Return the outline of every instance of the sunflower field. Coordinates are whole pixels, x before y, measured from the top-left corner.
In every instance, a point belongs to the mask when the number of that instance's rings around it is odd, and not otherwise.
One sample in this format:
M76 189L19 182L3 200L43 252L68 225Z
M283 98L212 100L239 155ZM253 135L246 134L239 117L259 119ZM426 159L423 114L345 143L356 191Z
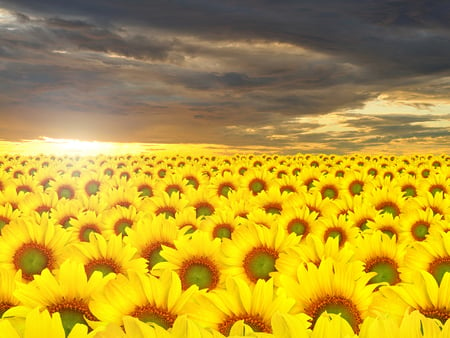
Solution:
M450 156L417 154L405 156L371 155L249 155L219 156L154 153L118 156L47 156L1 155L0 165L0 337L205 337L450 337L450 212Z

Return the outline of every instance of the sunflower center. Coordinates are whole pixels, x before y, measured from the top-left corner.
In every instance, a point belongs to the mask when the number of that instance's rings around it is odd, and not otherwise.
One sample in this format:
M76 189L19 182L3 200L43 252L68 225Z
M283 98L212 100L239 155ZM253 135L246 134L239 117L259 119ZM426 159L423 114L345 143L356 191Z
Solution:
M249 187L253 194L254 195L256 195L262 191L266 189L266 184L263 180L255 178L249 183Z
M99 182L95 180L90 180L85 186L85 191L87 194L89 196L97 194L100 188L100 182Z
M395 235L397 235L397 231L392 227L390 226L386 226L379 229L379 230L385 234L389 236L389 238L391 238Z
M101 271L104 277L110 273L120 273L121 271L120 267L116 262L111 259L107 258L97 258L99 259L94 259L88 262L85 266L85 270L88 277L90 277L94 271Z
M231 238L231 234L233 230L232 226L228 224L224 223L225 224L219 224L215 226L212 233L214 238Z
M193 176L188 176L184 177L188 180L188 184L193 186L196 190L198 188L200 183L199 182L197 178Z
M207 288L210 290L214 289L217 285L219 280L219 271L215 264L208 258L202 256L192 258L184 262L180 268L179 274L182 284L183 289L187 289L192 285L197 285L199 289L203 289Z
M198 203L195 207L196 211L196 217L198 218L204 216L209 216L213 214L215 209L214 208L210 203L204 202L200 202L202 203Z
M126 218L121 218L123 219L120 219L115 223L114 228L116 235L121 234L125 236L127 235L126 231L127 229L132 227L133 223L133 221Z
M33 191L31 187L27 185L21 185L17 187L16 190L17 193L23 192L25 193L29 193Z
M75 192L74 188L69 185L61 185L57 190L58 197L59 199L64 198L69 199L73 199L75 195Z
M450 272L450 257L440 257L435 259L432 263L430 263L428 271L432 274L438 283L439 285L445 273Z
M398 206L394 203L389 201L387 202L381 203L381 204L377 206L377 210L381 211L382 214L387 213L391 214L394 217L398 216L400 214L400 210Z
M280 187L280 192L283 193L285 192L290 193L296 192L296 191L295 187L294 187L290 185L285 185Z
M14 304L7 302L0 302L0 316L1 318L4 313L5 312L9 309L14 306Z
M48 311L51 313L59 312L60 314L63 327L67 336L69 334L74 326L79 323L88 326L88 324L85 318L94 321L96 319L89 310L87 304L82 300L77 299L67 300L63 298L61 303L55 304L48 307Z
M10 220L7 218L3 216L0 216L0 233L1 235L1 231L3 227L7 224L9 224Z
M172 243L166 242L157 242L150 244L147 248L142 251L142 256L147 259L147 265L150 271L157 263L166 261L160 254L162 250L162 245L173 247Z
M83 226L82 226L79 231L79 237L80 241L87 242L89 242L90 238L89 240L90 235L92 232L101 234L101 232L98 226L94 224L88 224Z
M431 195L435 196L435 194L441 192L445 192L445 190L444 186L443 186L439 184L435 184L437 185L432 185L429 189L429 191L433 194Z
M326 230L324 234L324 239L325 243L328 239L329 238L336 238L337 236L339 243L339 247L342 247L346 240L347 239L343 229L342 229L338 227L331 227Z
M245 256L243 264L244 268L246 274L250 280L256 283L258 279L262 279L267 280L270 278L270 273L276 271L275 264L278 257L278 252L271 248L265 247L258 247L254 248Z
M425 239L429 232L429 230L430 224L427 223L422 221L418 221L412 226L411 231L411 232L413 236L417 241L421 241Z
M404 196L407 197L413 197L417 196L416 188L415 187L411 185L407 185L402 188L403 193L404 191Z
M41 215L45 212L50 212L51 208L50 206L44 205L40 205L42 206L38 206L35 210L37 212Z
M427 309L419 309L420 312L425 316L429 318L439 319L438 320L443 324L447 323L446 322L450 317L450 313L447 309L443 308L431 308Z
M271 203L264 206L264 208L265 212L271 214L281 214L282 210L282 206L280 204L276 203Z
M22 270L23 278L27 280L32 280L34 274L40 274L43 269L47 268L52 269L53 267L53 258L52 254L50 250L44 246L37 243L25 243L16 251L13 258L14 264L17 270L20 269Z
M369 283L377 283L386 282L392 285L396 284L400 281L399 274L397 269L398 267L397 263L393 260L389 258L385 257L376 257L366 262L365 272L375 272L378 274L370 279Z
M331 185L325 185L321 190L322 197L325 198L333 199L337 198L338 194L338 190L335 186Z
M169 195L173 194L174 193L178 193L182 192L182 190L180 186L176 184L171 184L173 185L168 185L165 190Z
M71 221L73 216L66 216L62 218L59 222L59 224L63 226L63 228L64 228L68 229L66 228L72 227Z
M142 321L148 323L153 323L167 330L172 327L174 322L176 319L176 315L171 313L164 309L161 309L153 305L147 304L148 305L136 307L134 311L129 315L136 318Z
M245 324L249 326L256 332L261 332L272 333L271 326L266 323L261 317L254 315L242 315L240 316L232 316L228 317L222 322L218 326L218 331L224 335L228 337L230 333L232 327L237 321L243 320Z
M349 186L350 193L353 195L359 195L363 190L363 182L359 181L353 181Z
M176 209L174 207L166 206L165 207L161 207L156 210L155 213L156 215L163 214L164 214L166 219L167 219L170 217L175 218L176 213Z
M235 190L235 188L229 183L224 183L220 185L218 189L219 196L222 195L220 196L228 197L229 192Z
M344 297L338 296L327 296L309 305L305 310L305 313L309 315L312 319L312 327L314 327L315 323L322 313L326 312L328 313L339 314L343 318L350 324L356 334L359 332L359 326L362 322L362 319L358 310L355 305L351 301Z
M299 219L292 219L288 224L287 229L288 233L295 233L300 236L301 235L306 235L309 227L307 222L303 220Z
M153 192L152 188L148 185L142 185L138 187L138 191L140 192L140 197L149 197L153 196Z

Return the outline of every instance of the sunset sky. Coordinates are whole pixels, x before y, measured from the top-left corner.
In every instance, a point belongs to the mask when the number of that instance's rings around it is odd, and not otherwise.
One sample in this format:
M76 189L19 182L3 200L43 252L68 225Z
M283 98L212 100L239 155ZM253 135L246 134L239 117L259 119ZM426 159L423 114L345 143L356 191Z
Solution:
M392 0L242 1L206 0L202 1L86 0L69 1L47 0L0 0L0 140L6 149L38 141L42 143L63 139L103 142L130 142L134 144L199 144L208 150L266 151L283 153L312 152L336 153L367 152L407 153L411 152L450 153L450 6L448 1L396 1Z

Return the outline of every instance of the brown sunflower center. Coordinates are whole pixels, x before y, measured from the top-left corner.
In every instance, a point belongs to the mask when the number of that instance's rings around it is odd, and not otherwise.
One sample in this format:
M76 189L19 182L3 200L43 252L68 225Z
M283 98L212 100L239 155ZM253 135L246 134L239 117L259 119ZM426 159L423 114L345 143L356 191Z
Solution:
M195 189L199 189L198 188L200 184L199 180L194 176L190 175L189 175L184 178L188 180L188 184L193 186Z
M221 196L228 197L229 192L235 190L235 186L230 183L221 183L217 189L218 195Z
M86 319L93 321L98 320L90 311L87 304L84 300L78 299L67 299L63 298L59 303L48 306L48 310L51 314L56 312L60 313L62 324L66 335L68 335L74 326L79 323L88 326Z
M10 219L4 216L0 216L0 233L1 235L1 231L4 226L10 223Z
M51 208L50 206L45 205L41 205L39 206L34 210L41 215L45 212L50 212Z
M347 236L345 232L342 228L338 227L331 227L327 229L324 234L324 239L325 243L328 239L329 238L336 238L337 236L339 243L339 247L342 247L347 239Z
M446 188L441 184L435 184L429 187L429 192L431 192L433 196L437 193L442 192L446 192Z
M339 192L337 187L333 185L325 185L321 188L321 192L322 198L336 199L338 196Z
M252 315L244 314L246 315L242 315L232 316L228 317L218 325L218 331L224 335L229 336L232 327L237 321L243 320L245 324L249 326L256 332L261 332L272 333L271 326L263 320L260 316Z
M376 206L376 209L382 213L380 214L388 213L392 215L394 217L398 216L400 214L400 210L398 206L394 202L390 201L386 201L381 203Z
M32 243L25 243L18 249L16 251L13 258L14 265L17 270L21 269L23 278L27 280L32 280L34 274L40 274L43 269L47 268L51 270L54 264L53 253L46 247L38 243L30 242Z
M443 308L435 308L421 309L421 307L419 310L425 317L437 319L443 324L447 323L446 322L450 317L450 313L447 309Z
M174 193L180 193L182 192L182 188L177 184L171 184L166 186L165 191L170 195Z
M162 250L162 245L173 247L173 244L172 244L168 242L161 241L157 241L148 245L142 252L141 254L147 261L147 265L149 270L151 270L157 263L166 261L160 254Z
M140 197L149 197L153 196L153 190L151 186L144 184L143 184L138 187L139 194L140 192Z
M399 283L400 281L398 270L398 265L393 259L386 257L374 257L366 262L365 269L366 272L375 272L378 274L370 279L369 283L375 283L386 282L391 285Z
M90 235L92 232L101 234L101 232L100 228L97 225L93 224L85 224L87 225L83 225L79 230L79 240L83 242L89 242L89 239Z
M4 313L5 312L12 307L15 306L15 305L9 302L0 302L0 316L1 318Z
M133 221L127 218L122 218L118 220L117 221L114 225L114 230L117 235L120 234L121 234L125 236L127 235L127 229L132 227L133 223Z
M249 252L247 254L244 259L243 264L244 269L247 276L251 281L256 283L258 279L262 279L267 280L270 278L270 273L276 271L275 263L278 258L278 252L271 248L264 246L254 248Z
M214 206L211 204L205 201L203 202L198 203L195 205L196 215L197 218L205 216L209 216L213 214L215 210Z
M409 184L402 187L402 192L403 192L405 197L413 197L417 196L417 191L415 186Z
M253 195L257 195L259 193L264 190L266 190L266 186L267 186L265 181L261 179L255 178L251 180L248 186Z
M164 207L159 207L155 212L156 215L164 214L166 219L167 219L170 217L175 218L176 213L176 209L174 207L168 206L162 206Z
M85 266L85 270L88 277L90 277L94 271L101 271L104 277L110 273L120 273L121 271L120 265L118 264L113 260L109 258L99 258L89 261Z
M412 225L411 230L412 235L416 241L421 241L425 240L426 236L428 235L429 231L430 224L428 222L424 221L418 221Z
M266 213L273 214L281 214L282 210L282 205L279 203L269 203L265 205L263 207Z
M344 297L340 296L326 296L309 305L304 312L312 318L312 328L320 316L323 312L338 314L343 318L350 324L356 334L359 332L359 326L362 322L362 319L360 313L354 303L348 299Z
M60 199L64 198L69 199L73 199L75 195L75 189L71 186L67 184L64 184L57 188L57 190L58 198Z
M88 196L95 195L99 191L100 187L100 182L96 180L91 180L85 184L85 191Z
M179 273L182 284L182 289L188 289L192 285L198 285L199 289L203 289L207 288L210 290L214 289L217 285L219 281L219 270L214 262L210 258L203 256L191 258L183 262L180 268Z
M153 323L167 330L173 326L173 324L177 317L176 315L164 309L162 309L150 304L143 306L139 306L134 309L130 316L137 318L142 321L148 323Z
M439 257L434 260L434 261L430 263L428 270L434 277L438 283L439 284L440 284L445 273L450 272L450 257L448 256L446 257Z
M363 190L364 184L362 181L358 180L353 180L349 185L348 189L350 192L352 196L359 195Z

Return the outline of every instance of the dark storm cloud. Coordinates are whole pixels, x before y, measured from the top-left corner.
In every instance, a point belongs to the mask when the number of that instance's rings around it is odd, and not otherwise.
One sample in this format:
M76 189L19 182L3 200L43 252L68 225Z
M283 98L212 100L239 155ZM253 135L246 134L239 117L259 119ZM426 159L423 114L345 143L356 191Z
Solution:
M134 0L125 2L100 0L59 1L55 0L0 1L0 7L8 10L16 17L0 23L0 114L4 114L1 108L39 108L51 111L90 112L117 117L127 116L128 127L141 130L131 135L157 135L144 131L146 124L164 132L172 127L173 134L183 131L183 138L204 142L210 135L214 143L274 145L287 146L296 142L336 143L340 137L345 142L358 143L354 134L313 132L321 125L312 125L304 129L286 122L293 118L304 116L325 116L329 113L363 108L368 101L376 99L381 93L392 92L391 99L399 99L406 93L412 93L402 104L425 111L436 107L432 99L447 100L450 92L450 7L445 1L393 1L389 0L349 1L318 0L313 2L299 1L144 1ZM425 137L443 134L443 130L420 123L434 120L430 114L421 117L396 115L351 120L351 114L344 114L350 119L342 125L356 129L368 128L374 136L374 145L384 132L388 138L398 132L402 138L416 133ZM198 125L210 127L203 136L188 129Z

